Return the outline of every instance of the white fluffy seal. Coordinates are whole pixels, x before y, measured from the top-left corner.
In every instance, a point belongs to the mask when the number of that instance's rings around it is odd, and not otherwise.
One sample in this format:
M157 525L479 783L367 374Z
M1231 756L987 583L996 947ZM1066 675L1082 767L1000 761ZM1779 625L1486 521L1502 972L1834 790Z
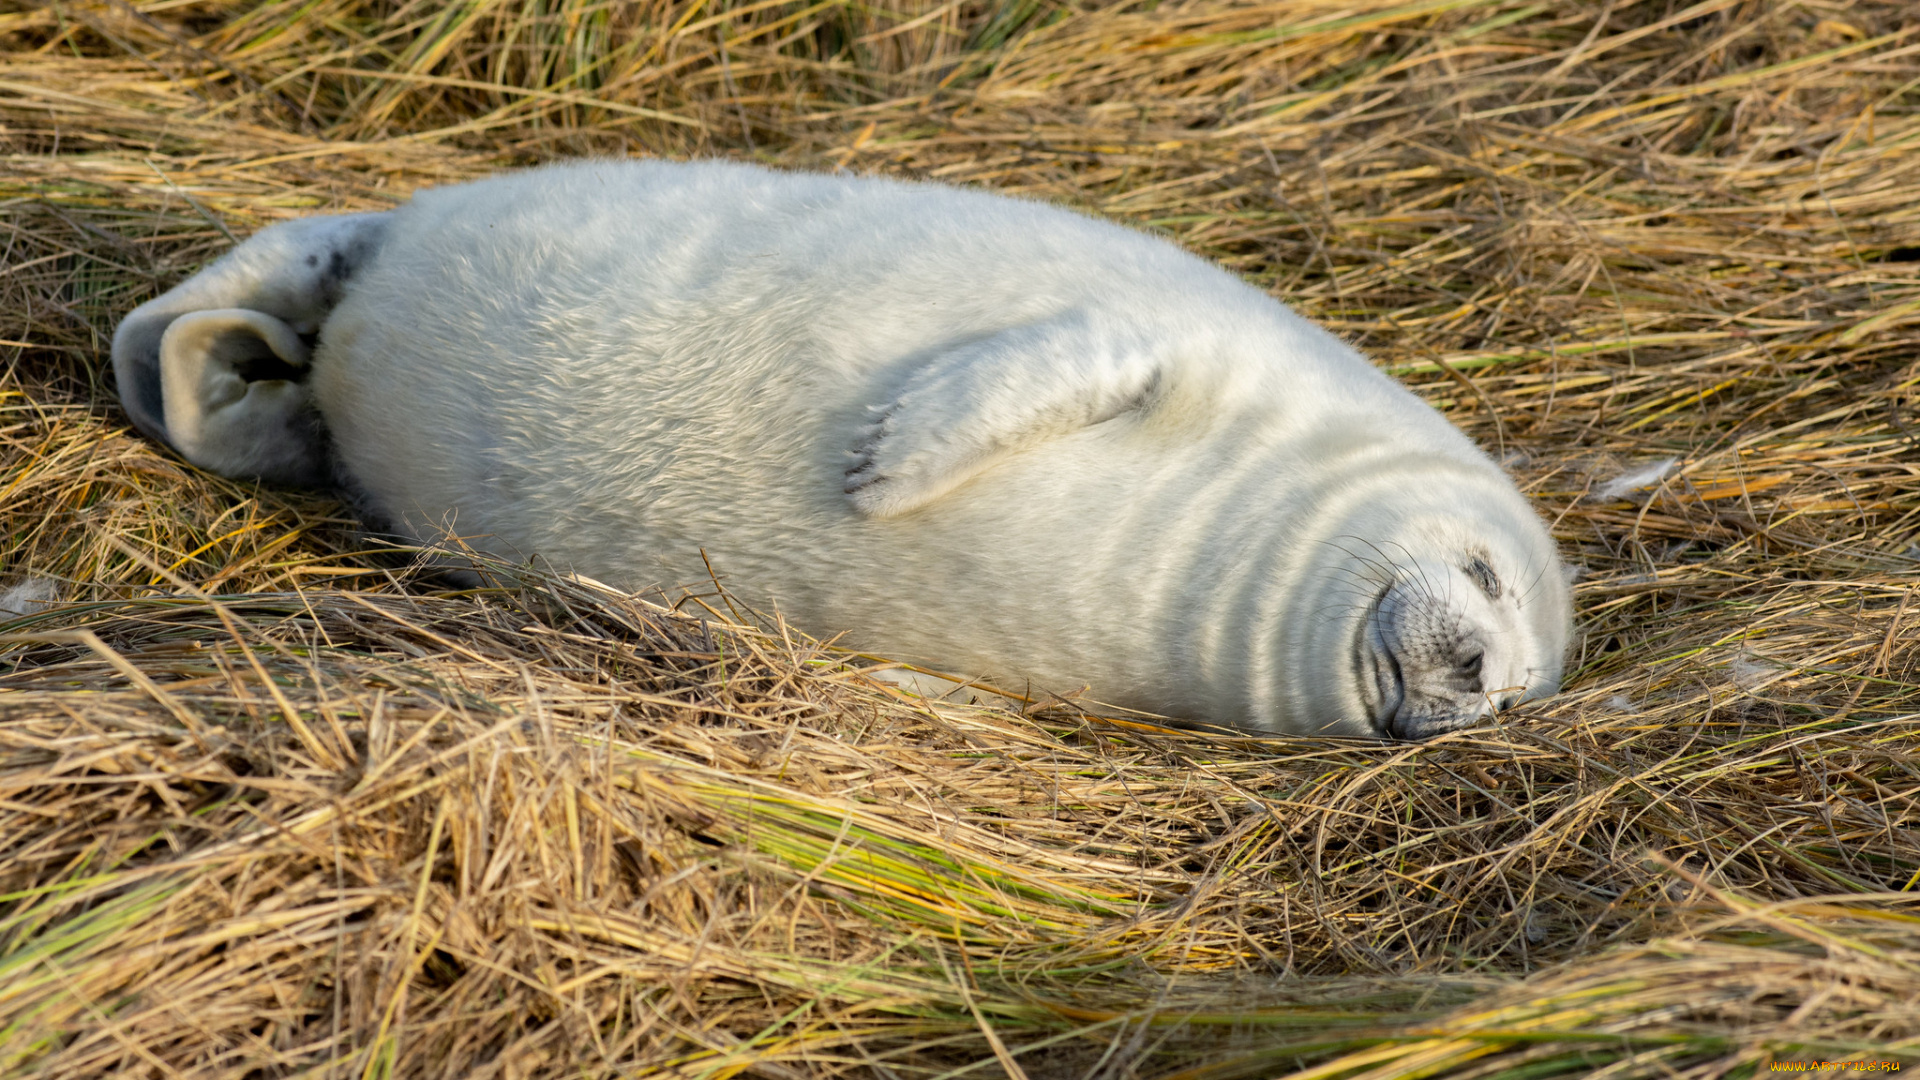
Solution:
M136 424L195 463L229 475L314 485L336 475L386 527L425 541L449 525L476 546L510 557L535 556L626 588L699 582L711 565L734 594L809 631L902 659L1165 714L1275 732L1424 738L1557 688L1569 624L1568 590L1547 531L1501 469L1442 417L1335 338L1244 283L1158 239L1038 203L934 185L776 172L726 163L597 162L549 168L425 192L392 213L309 219L269 228L123 322L113 346L122 397Z

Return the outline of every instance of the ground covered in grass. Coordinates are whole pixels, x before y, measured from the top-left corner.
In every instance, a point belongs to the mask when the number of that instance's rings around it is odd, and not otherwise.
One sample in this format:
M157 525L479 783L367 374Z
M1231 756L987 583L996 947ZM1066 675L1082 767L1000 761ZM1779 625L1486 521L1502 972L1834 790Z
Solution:
M1794 1062L1920 1063L1920 607L1909 603L1920 559L1920 12L1900 0L1483 0L1130 3L722 0L76 0L0 4L0 851L0 1075L204 1077L1339 1077L1744 1076ZM1568 692L1497 725L1414 746L1266 739L1105 721L1057 700L1018 713L907 701L784 626L743 627L721 598L626 598L524 567L496 567L489 588L449 593L401 552L371 550L336 503L208 477L135 436L114 403L105 350L118 318L262 225L311 212L388 208L418 187L579 153L730 157L975 184L1056 201L1172 236L1349 336L1504 458L1583 572Z

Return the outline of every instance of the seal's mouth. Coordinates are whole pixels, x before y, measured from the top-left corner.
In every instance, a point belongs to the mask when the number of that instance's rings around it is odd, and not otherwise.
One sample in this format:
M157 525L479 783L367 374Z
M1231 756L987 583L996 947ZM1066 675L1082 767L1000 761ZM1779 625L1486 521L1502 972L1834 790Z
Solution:
M1360 622L1354 646L1354 667L1360 695L1375 727L1384 737L1391 737L1392 724L1405 698L1405 682L1400 665L1386 639L1383 621L1383 610L1395 584L1390 581L1370 602Z

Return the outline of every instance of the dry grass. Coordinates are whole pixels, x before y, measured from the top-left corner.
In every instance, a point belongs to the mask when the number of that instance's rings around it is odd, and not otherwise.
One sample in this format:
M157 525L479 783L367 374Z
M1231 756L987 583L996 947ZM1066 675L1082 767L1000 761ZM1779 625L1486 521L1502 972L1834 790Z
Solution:
M0 586L50 576L67 604L0 627L0 1076L482 1076L1273 1077L1748 1076L1772 1059L1920 1061L1920 680L1912 590L1920 564L1920 16L1897 0L1654 0L1065 4L492 0L80 0L0 7ZM401 553L366 551L337 505L206 477L132 436L102 380L116 318L262 224L312 211L389 207L414 187L584 152L745 155L783 164L919 175L1034 194L1166 232L1348 334L1504 456L1580 566L1581 643L1567 694L1506 724L1412 748L1169 731L1046 709L915 708L797 634L734 628L512 567L478 593L437 593Z

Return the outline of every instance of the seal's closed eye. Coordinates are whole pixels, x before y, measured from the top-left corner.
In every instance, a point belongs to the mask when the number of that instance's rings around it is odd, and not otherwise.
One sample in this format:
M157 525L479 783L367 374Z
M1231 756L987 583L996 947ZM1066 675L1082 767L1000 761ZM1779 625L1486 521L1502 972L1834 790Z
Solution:
M1502 590L1499 579L1491 567L1483 558L1476 556L1469 560L1464 569L1469 578L1491 599L1496 600L1500 598Z

